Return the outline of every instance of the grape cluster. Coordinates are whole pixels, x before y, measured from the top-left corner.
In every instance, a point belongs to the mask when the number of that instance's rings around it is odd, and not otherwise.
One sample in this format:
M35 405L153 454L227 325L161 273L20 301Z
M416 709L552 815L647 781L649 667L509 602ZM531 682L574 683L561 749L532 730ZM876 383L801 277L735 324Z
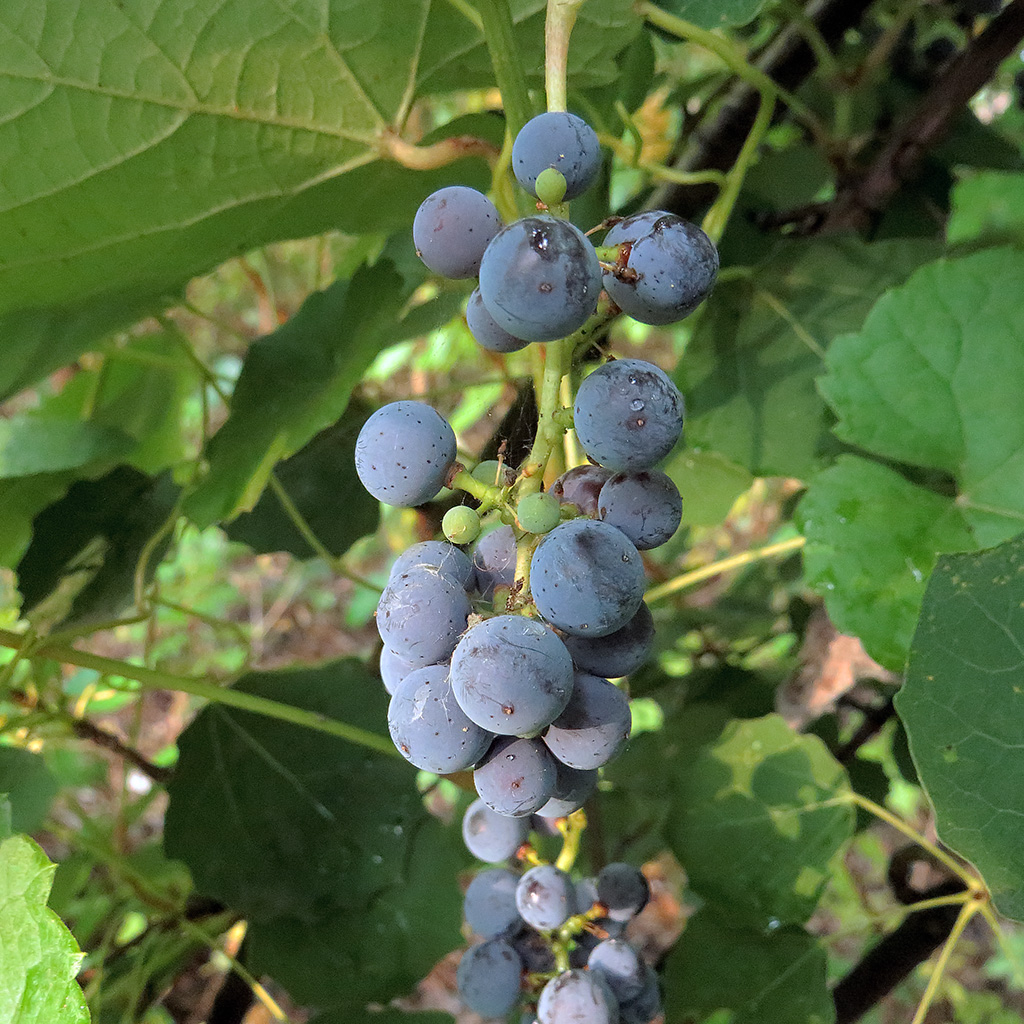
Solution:
M482 871L466 891L465 919L482 941L465 951L457 976L466 1005L487 1017L504 1016L524 997L542 1024L646 1024L661 1011L656 974L624 939L624 927L648 899L647 883L634 867L610 864L594 879L575 880L558 866L542 863L530 835L566 836L560 864L571 868L576 856L569 837L586 825L580 809L597 789L601 768L622 751L631 733L628 693L616 682L642 666L654 647L654 621L644 602L645 572L641 552L668 542L680 526L682 502L676 486L657 466L681 440L684 399L664 371L641 359L607 361L583 379L569 414L589 464L567 470L545 490L536 467L521 471L500 461L481 463L469 474L458 461L454 431L439 413L418 401L396 401L371 415L356 440L356 470L369 494L392 506L414 507L432 499L445 486L466 491L480 507L462 503L444 513L441 539L416 543L394 561L375 616L383 647L379 672L391 697L387 724L396 748L414 766L439 775L470 771L477 796L462 819L465 845L480 861L533 865L521 875L503 867ZM459 186L442 189L423 202L412 228L417 251L430 270L451 278L480 277L465 311L470 330L483 347L500 354L565 337L621 310L649 324L671 323L690 313L710 291L719 267L716 248L698 227L662 211L612 221L602 248L564 218L562 204L593 183L602 166L597 137L581 118L555 111L531 120L514 142L511 166L521 186L538 199L538 213L505 225L485 195Z
M531 1015L525 1018L543 1024L647 1024L662 1011L657 975L624 936L629 922L646 905L650 894L647 880L634 866L615 862L604 867L596 877L576 880L554 865L538 864L520 875L506 868L489 868L475 875L465 893L463 911L468 928L482 941L465 950L456 973L459 991L467 1007L486 1017L503 1017L524 999Z

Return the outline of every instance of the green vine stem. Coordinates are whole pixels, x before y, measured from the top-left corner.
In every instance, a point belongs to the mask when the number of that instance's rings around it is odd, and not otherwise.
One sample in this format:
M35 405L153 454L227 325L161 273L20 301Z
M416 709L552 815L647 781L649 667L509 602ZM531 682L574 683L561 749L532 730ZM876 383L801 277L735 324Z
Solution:
M529 456L523 469L517 495L518 499L540 490L547 465L556 446L560 441L564 430L555 419L555 413L560 407L560 387L562 378L569 370L576 343L576 334L564 339L547 344L545 351L546 359L538 403L539 411L537 433Z
M951 955L965 928L979 908L978 903L973 901L964 904L943 947L930 977L926 988L912 1020L911 1024L923 1024L943 977Z
M518 51L514 40L513 25L508 0L476 0L476 7L480 17L497 85L501 95L506 118L507 129L514 138L523 126L534 114L523 72L517 57Z
M341 721L297 707L222 686L205 680L178 676L150 668L81 651L65 645L51 643L42 638L32 645L31 637L0 628L0 646L7 648L26 658L45 657L67 664L96 671L105 676L118 676L136 681L146 690L162 689L183 692L215 703L229 706L329 734L391 757L402 757L389 739Z
M545 25L545 88L548 111L565 111L567 107L567 70L569 39L583 0L548 0Z

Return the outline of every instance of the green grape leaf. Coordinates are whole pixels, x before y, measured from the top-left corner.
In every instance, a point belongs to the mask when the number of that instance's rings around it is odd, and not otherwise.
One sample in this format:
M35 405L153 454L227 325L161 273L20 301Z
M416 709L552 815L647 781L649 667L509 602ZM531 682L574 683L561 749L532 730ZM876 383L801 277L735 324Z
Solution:
M184 511L198 526L205 527L254 507L276 463L300 450L313 436L344 413L351 391L379 350L390 338L407 295L405 284L389 261L382 261L373 267L363 267L348 281L338 281L325 290L311 295L288 321L277 330L251 344L231 400L231 415L206 446L207 474L185 500Z
M828 355L828 373L820 382L821 391L840 419L834 430L841 439L888 459L946 472L955 478L958 489L957 504L980 545L994 545L1017 533L1024 522L1024 418L1016 414L1024 388L1024 354L1019 335L1019 296L1024 293L1024 251L1001 247L954 260L941 259L921 268L903 285L878 300L859 332L836 340Z
M279 464L276 473L281 485L319 540L333 555L341 555L359 538L375 531L379 520L380 505L362 487L355 471L354 453L357 434L372 410L359 403L350 405L338 422L317 435L296 454ZM277 495L270 488L263 493L252 512L243 513L225 527L230 539L245 543L258 553L286 551L304 560L316 554L287 515Z
M947 240L950 245L981 241L989 245L1002 242L1019 244L1024 237L1024 174L995 171L983 171L970 174L954 187L951 198L952 208L946 230Z
M721 523L739 496L751 486L753 478L747 470L714 452L684 448L662 468L679 489L683 501L682 524L693 526L713 526Z
M6 794L10 804L12 829L16 832L33 833L39 829L45 820L58 789L57 782L41 756L20 748L0 746L0 794Z
M60 500L47 507L34 519L32 540L17 566L18 581L26 609L37 623L69 626L108 620L121 613L132 598L139 559L147 545L167 521L176 504L178 489L167 472L155 478L126 466L119 466L98 480L77 480ZM170 534L149 554L146 579L154 572L170 539Z
M49 419L39 415L26 415L8 419L0 419L0 480L81 468L91 464L115 462L132 447L131 438L122 431L79 419Z
M857 328L880 295L937 252L935 243L905 240L868 244L849 238L783 242L747 276L721 282L708 300L675 377L687 400L687 440L691 446L718 452L757 475L807 476L818 466L827 443L826 411L815 386L829 344L837 334Z
M729 1024L831 1024L835 1018L834 1002L826 983L826 952L823 944L799 927L788 926L759 931L738 926L707 906L687 921L682 935L670 953L664 967L666 1020L673 1021L703 1021L717 1011L727 1011Z
M13 568L25 552L31 540L33 519L49 505L61 498L73 481L71 474L41 474L32 476L0 481L0 507L4 511L0 518L0 565Z
M860 637L868 653L883 666L898 672L903 669L927 580L938 553L973 549L976 545L963 511L953 500L912 484L892 470L857 456L847 455L812 479L795 512L796 521L807 541L803 553L805 577L810 585L824 597L830 616L840 631Z
M744 26L753 20L771 0L654 0L655 4L670 13L707 29Z
M943 842L977 866L1001 914L1019 921L1024 920L1024 865L1019 854L1024 842L1024 749L1019 727L1024 706L1024 535L979 552L940 557L926 589L918 627L913 638L906 681L895 699L920 779L935 808L938 833Z
M11 1024L89 1024L90 1016L84 996L76 978L82 955L76 942L61 920L46 906L55 868L40 848L26 836L14 835L0 841L0 933L3 937L3 956L0 960L0 1019Z
M384 1002L410 989L440 957L460 943L461 899L454 875L468 860L458 828L447 828L427 813L415 787L415 770L399 758L375 753L328 735L246 712L212 704L205 708L179 739L180 756L170 787L164 840L168 855L186 862L200 891L227 903L249 919L250 970L273 975L301 1002L356 1015L370 1001ZM385 727L387 697L378 678L360 662L350 658L315 668L248 674L234 688L314 711L378 733Z
M842 802L828 803L849 790L844 771L817 737L796 735L777 714L758 719L729 721L718 739L675 766L672 805L665 831L671 847L687 873L691 885L703 897L752 927L761 928L804 922L814 910L826 881L828 860L853 833L853 808Z

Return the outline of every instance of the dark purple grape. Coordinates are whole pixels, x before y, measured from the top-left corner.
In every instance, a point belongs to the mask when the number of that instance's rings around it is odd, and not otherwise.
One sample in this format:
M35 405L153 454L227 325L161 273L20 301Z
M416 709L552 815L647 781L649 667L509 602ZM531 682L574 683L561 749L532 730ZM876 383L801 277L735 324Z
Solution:
M642 665L652 653L655 634L653 617L647 605L642 601L636 613L625 626L603 637L589 637L565 636L564 642L577 668L593 675L611 679L629 675Z
M530 342L513 336L496 322L484 305L478 287L468 300L466 312L467 325L475 340L486 350L499 353L512 353L525 348Z
M634 948L626 940L609 938L599 943L591 952L588 959L588 966L591 971L602 975L619 1002L635 999L642 993L644 986L644 964Z
M565 201L575 198L592 184L600 171L601 163L600 145L596 133L585 121L572 113L552 111L535 116L524 126L515 139L512 152L512 167L518 181L525 190L536 197L536 183L538 175L547 168L554 168L562 174L566 181Z
M598 774L596 770L580 770L572 768L556 760L557 775L554 794L536 813L543 818L557 818L564 817L581 807L597 788Z
M660 325L675 323L690 314L709 294L715 282L719 267L718 251L714 244L699 227L675 215L665 213L653 220L650 212L635 218L629 218L617 225L606 236L605 245L632 243L623 267L604 272L604 286L610 297L624 312L642 323Z
M662 1013L662 1005L657 974L648 964L644 963L642 967L642 977L643 987L639 995L620 1004L620 1018L621 1024L649 1024L656 1017Z
M563 504L574 504L585 516L596 517L600 490L612 474L610 470L594 465L584 465L567 470L552 485L550 493L554 494Z
M398 686L405 677L422 666L408 661L385 646L382 650L379 662L379 671L386 690L390 695L394 694Z
M616 999L601 976L584 970L574 968L559 975L547 983L541 993L538 1003L538 1017L541 1024L618 1024L618 1007Z
M516 558L516 541L511 526L502 526L480 537L474 549L472 560L475 573L475 588L484 600L492 600L495 587L504 586L511 587L515 580Z
M547 939L532 928L524 928L520 933L510 940L513 947L519 955L523 963L524 970L529 973L551 973L555 971L556 965L554 954Z
M573 685L572 660L565 646L556 634L540 622L517 615L503 615L479 622L464 634L452 656L450 678L455 699L468 718L484 729L504 735L527 735L535 733L555 720L568 703Z
M463 905L464 918L474 933L484 938L492 938L522 925L516 902L516 891L520 877L505 869L490 869L481 872L472 880L465 893Z
M577 519L561 524L545 537L534 553L531 562L531 587L537 609L543 617L565 633L581 636L605 636L621 628L635 615L643 597L645 582L643 563L637 550L622 532L608 524L587 519Z
M601 271L593 245L581 231L567 221L545 216L522 219L503 229L487 247L480 269L480 291L483 303L497 324L516 337L537 342L551 341L572 334L595 312L601 288Z
M430 541L416 542L396 558L391 568L389 576L392 580L414 567L424 567L433 568L450 578L465 590L472 590L474 583L474 570L469 557L457 547L446 541Z
M425 666L447 661L466 627L470 606L467 594L459 585L430 567L415 567L388 582L379 601L376 614L377 627L384 644L407 662Z
M444 277L458 279L475 277L479 271L481 259L488 244L502 227L501 217L493 204L486 196L472 188L457 185L443 188L430 195L418 208L413 224L413 238L417 253L428 268Z
M620 862L615 862L605 866L600 872L597 879L597 888L599 900L607 909L609 918L615 921L625 922L640 912L647 903L650 896L649 884L643 874L636 867Z
M584 380L577 393L574 411L574 426L581 444L590 458L614 472L634 471L651 468L672 450L682 434L684 402L681 395L669 377L653 363L635 359L623 359L604 364Z
M560 927L576 912L573 883L568 874L551 865L539 865L528 870L518 881L515 894L515 900L521 917L530 926L542 931L549 931Z
M366 490L376 499L392 506L409 507L420 505L434 497L442 487L457 454L455 435L447 421L431 407L417 401L399 401L383 406L370 416L359 432L355 450L355 463L358 476Z
M400 753L417 768L439 774L446 774L467 769L475 765L486 752L494 738L493 734L472 723L460 709L452 694L447 665L434 665L414 671L402 680L390 702L388 713L388 728L392 739Z
M521 983L522 963L514 949L504 938L494 938L465 950L457 970L457 986L462 999L470 1009L487 1018L504 1017L518 1001Z
M462 833L465 845L473 856L488 863L496 863L509 859L528 840L529 820L499 814L486 805L482 800L477 799L466 810L462 824Z
M681 522L682 500L677 487L666 474L657 470L642 470L629 473L622 473L612 476L601 489L598 512L600 519L620 529L639 550L649 550L667 542L675 534Z
M484 757L474 773L474 782L479 796L492 810L510 817L528 817L545 804L552 796L557 776L554 758L541 740L499 737Z
M565 709L544 734L544 742L557 759L568 766L582 770L591 770L601 767L620 752L629 738L631 727L631 713L626 695L606 679L577 671L572 695Z

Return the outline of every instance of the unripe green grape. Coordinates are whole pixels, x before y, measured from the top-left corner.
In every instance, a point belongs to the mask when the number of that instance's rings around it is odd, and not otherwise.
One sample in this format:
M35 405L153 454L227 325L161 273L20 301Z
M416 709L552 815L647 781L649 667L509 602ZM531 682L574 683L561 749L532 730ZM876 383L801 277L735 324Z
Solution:
M567 189L567 183L563 174L555 168L549 167L539 173L536 180L536 197L547 206L551 206L560 203L564 197Z
M478 537L481 527L479 514L467 506L460 505L449 509L445 514L442 520L442 531L447 539L454 544L466 544L471 543Z
M480 463L473 469L471 474L476 480L489 486L505 487L509 482L510 470L495 460L487 460Z
M538 493L526 495L519 503L516 510L519 526L528 533L539 534L550 532L560 521L560 503L557 497L550 493Z

